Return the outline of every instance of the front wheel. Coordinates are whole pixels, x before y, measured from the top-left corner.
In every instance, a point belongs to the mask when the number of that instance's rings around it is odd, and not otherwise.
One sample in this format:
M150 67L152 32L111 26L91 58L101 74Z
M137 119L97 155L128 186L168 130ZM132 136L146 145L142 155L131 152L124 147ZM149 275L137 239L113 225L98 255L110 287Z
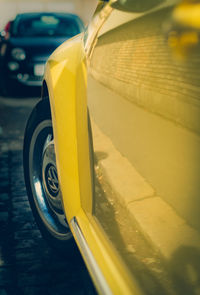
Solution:
M42 99L36 106L32 112L28 121L26 128L24 140L24 172L25 180L29 201L37 224L44 238L53 246L65 251L73 249L75 245L69 226L65 217L62 200L62 196L59 184L57 172L54 145L54 141L50 108L48 99Z

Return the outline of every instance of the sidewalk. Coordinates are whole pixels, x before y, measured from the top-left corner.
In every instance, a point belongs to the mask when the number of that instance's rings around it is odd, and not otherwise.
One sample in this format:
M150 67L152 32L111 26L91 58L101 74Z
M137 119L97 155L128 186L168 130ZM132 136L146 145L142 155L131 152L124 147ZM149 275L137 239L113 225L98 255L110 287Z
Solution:
M145 236L155 249L159 251L164 258L168 260L180 249L184 247L200 250L200 233L187 224L185 220L178 215L172 207L168 204L159 196L156 193L149 183L139 174L126 158L121 155L115 148L109 138L104 135L92 120L92 124L94 143L94 149L96 153L98 164L104 177L111 187L120 204L124 207L136 222L144 236ZM98 159L98 154L101 154L102 150L106 155L106 157Z

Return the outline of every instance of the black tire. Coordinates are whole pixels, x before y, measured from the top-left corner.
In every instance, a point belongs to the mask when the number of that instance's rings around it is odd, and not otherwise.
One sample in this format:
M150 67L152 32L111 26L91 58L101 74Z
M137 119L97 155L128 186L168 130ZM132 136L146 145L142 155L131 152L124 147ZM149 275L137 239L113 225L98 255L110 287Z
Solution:
M77 249L73 237L66 220L62 206L62 198L58 182L55 160L55 156L53 140L53 132L51 122L51 114L48 97L38 102L33 110L27 123L24 140L23 158L24 168L24 177L29 201L34 217L43 237L47 240L48 244L70 256L75 252L77 253Z

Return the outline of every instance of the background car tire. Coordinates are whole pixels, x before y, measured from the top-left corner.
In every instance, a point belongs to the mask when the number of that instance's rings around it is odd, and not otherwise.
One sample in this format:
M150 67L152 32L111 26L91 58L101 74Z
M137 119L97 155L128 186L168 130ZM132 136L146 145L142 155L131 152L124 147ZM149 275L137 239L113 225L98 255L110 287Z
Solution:
M51 122L51 113L49 104L49 100L45 98L38 103L33 110L27 123L24 140L23 158L24 168L24 175L27 192L31 208L37 224L43 236L51 246L61 251L70 256L72 253L77 252L77 248L71 232L66 221L62 207L61 194L59 187L59 183L56 183L57 173L56 169L53 139L53 132Z

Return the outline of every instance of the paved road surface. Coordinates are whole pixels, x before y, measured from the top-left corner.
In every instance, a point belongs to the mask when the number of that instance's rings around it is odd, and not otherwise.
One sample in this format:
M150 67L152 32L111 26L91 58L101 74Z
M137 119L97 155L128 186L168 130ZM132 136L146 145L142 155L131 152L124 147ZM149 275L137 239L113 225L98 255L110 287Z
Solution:
M0 97L0 295L35 295L46 294L44 295L78 294L82 295L95 293L83 262L79 256L73 261L63 260L55 251L50 248L42 238L33 218L27 199L23 176L22 161L22 153L23 135L26 121L33 107L39 99L33 98L4 98Z

